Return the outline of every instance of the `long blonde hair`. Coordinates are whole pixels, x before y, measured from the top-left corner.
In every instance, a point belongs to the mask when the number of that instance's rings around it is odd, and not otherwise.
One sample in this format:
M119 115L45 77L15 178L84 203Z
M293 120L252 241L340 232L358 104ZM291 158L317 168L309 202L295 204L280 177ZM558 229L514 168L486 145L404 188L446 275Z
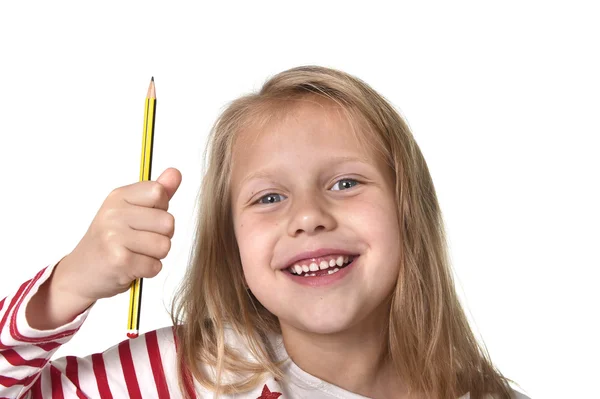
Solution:
M261 305L246 288L233 227L229 186L232 149L239 131L260 118L269 118L269 110L289 100L315 95L324 97L338 104L371 134L370 140L387 162L395 176L395 191L401 235L401 263L397 283L392 294L387 340L388 358L411 392L422 393L431 398L456 398L470 391L471 399L479 399L489 392L502 399L510 399L508 380L493 365L486 350L475 339L456 294L450 268L443 222L434 186L425 160L406 123L386 100L361 80L340 71L316 66L307 66L287 70L269 79L258 92L237 99L226 108L212 129L207 150L207 169L200 191L198 220L190 267L176 296L172 312L181 370L180 385L189 389L191 377L207 388L223 394L246 391L256 386L269 374L282 378L282 372L268 340L269 335L280 332L277 318ZM228 346L225 338L226 328L240 336L255 360L249 360Z

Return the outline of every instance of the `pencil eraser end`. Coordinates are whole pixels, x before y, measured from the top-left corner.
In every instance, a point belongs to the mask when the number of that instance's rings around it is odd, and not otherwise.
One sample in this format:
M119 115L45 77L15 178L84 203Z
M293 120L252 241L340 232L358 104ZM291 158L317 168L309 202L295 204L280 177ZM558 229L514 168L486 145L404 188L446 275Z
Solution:
M138 338L139 334L136 332L128 332L127 335L128 338Z

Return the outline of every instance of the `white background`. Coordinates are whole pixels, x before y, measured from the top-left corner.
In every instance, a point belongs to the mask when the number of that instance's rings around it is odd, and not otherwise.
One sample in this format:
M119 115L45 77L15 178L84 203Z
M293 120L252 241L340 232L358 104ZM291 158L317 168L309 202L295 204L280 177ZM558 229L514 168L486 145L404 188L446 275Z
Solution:
M192 5L178 2L41 2L3 2L0 9L0 248L2 252L0 296L5 296L38 270L73 250L109 191L138 180L144 98L151 75L155 77L158 97L153 178L169 166L178 167L184 180L169 209L176 217L176 236L160 277L145 281L141 325L143 332L170 324L166 310L189 257L196 195L200 185L203 150L207 133L222 107L238 96L256 89L271 75L296 65L315 64L338 68L362 78L391 101L407 119L430 167L446 222L457 286L477 335L483 338L494 362L505 375L517 381L532 398L600 398L596 382L600 372L599 271L599 208L600 14L592 2L413 2L405 4L305 0L301 2L216 2ZM56 355L84 355L103 350L125 338L128 294L99 302L77 336Z

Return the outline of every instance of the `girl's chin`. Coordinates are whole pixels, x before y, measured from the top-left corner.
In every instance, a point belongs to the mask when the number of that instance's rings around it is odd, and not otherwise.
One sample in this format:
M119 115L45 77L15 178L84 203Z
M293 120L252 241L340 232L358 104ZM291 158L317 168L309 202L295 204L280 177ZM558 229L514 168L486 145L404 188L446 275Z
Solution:
M299 334L317 336L330 336L349 332L361 321L357 318L349 316L342 318L338 311L338 314L323 313L299 315L288 321L279 318L282 331L285 336L285 330L295 335Z
M365 338L367 335L374 334L380 335L388 322L389 314L389 304L384 302L378 306L373 303L366 303L360 304L347 298L329 298L330 303L315 303L311 306L293 309L286 309L278 316L281 329L284 335L288 332L292 335L324 336L339 336L343 335L349 338L354 335ZM324 301L324 299L316 297L314 301Z

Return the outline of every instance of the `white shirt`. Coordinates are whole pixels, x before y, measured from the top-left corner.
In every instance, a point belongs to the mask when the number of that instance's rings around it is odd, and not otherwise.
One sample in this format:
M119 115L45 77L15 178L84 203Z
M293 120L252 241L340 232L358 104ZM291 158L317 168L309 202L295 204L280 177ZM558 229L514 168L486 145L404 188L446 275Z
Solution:
M148 332L135 339L126 340L102 352L84 357L68 356L50 361L53 354L60 346L68 342L80 327L89 313L90 309L78 316L71 322L56 329L44 331L33 329L26 320L25 310L31 298L52 273L53 265L42 270L32 279L21 285L17 291L0 301L0 376L0 398L157 398L162 399L183 397L178 384L176 353L177 349L172 326ZM282 369L286 379L278 382L270 375L254 389L243 394L221 395L223 399L243 398L260 399L369 399L345 390L311 375L301 369L288 358L280 336L274 336L272 342L279 356L287 360ZM215 395L194 381L193 386L197 398L211 398ZM232 330L227 330L225 336L229 345L245 350ZM514 399L530 399L515 390ZM458 399L470 399L469 393Z

